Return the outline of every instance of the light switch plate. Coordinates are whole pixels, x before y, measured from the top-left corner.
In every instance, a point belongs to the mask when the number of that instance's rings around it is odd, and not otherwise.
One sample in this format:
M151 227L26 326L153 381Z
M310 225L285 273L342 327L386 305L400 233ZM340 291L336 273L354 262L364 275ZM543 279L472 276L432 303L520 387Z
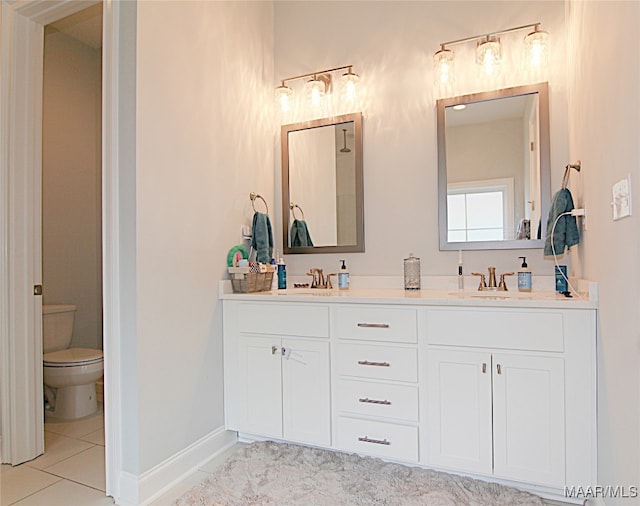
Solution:
M613 185L612 190L613 199L612 204L613 216L613 220L618 220L631 215L632 213L631 184L631 177L629 173L626 179L623 179Z

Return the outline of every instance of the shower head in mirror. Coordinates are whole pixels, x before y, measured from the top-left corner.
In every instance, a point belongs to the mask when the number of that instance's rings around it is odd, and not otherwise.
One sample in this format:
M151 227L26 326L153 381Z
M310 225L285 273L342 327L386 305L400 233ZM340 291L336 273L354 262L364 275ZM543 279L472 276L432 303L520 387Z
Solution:
M348 153L352 150L348 148L346 144L346 141L347 129L343 128L344 146L344 147L340 149L340 152L344 153Z

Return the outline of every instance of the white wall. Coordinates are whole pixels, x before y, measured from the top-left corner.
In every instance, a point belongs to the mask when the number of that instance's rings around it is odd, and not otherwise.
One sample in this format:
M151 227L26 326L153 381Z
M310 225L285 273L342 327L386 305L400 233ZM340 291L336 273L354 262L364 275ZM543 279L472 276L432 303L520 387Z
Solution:
M102 345L101 212L101 52L55 30L45 29L43 115L43 236L43 280L45 304L74 304L78 307L75 318L72 346L101 349Z
M132 370L137 380L137 413L122 413L127 432L135 433L132 423L139 424L139 461L134 473L144 472L223 425L222 312L217 296L217 282L226 277L226 258L228 250L240 241L240 225L247 219L250 191L261 193L273 209L273 145L275 134L273 119L273 5L269 2L138 1L137 7L136 169L135 173L136 227L136 361Z
M639 486L640 469L640 269L638 265L640 257L640 146L638 136L640 129L640 56L640 3L609 1L585 2L573 1L568 4L569 33L567 61L571 61L568 83L571 157L583 161L580 177L572 173L571 187L580 203L586 203L588 211L588 230L583 233L583 243L574 255L574 265L580 275L600 282L600 297L598 359L598 394L599 480L602 485ZM634 206L634 216L613 222L610 203L612 199L611 185L631 174ZM640 500L619 500L620 504L639 504Z
M564 1L488 2L465 1L447 2L394 2L329 1L315 2L279 1L275 3L275 86L281 78L351 64L362 79L360 109L363 113L365 228L366 248L365 254L331 255L288 255L287 262L291 274L303 274L311 266L338 268L338 259L344 256L353 275L402 275L403 259L410 251L422 258L422 272L426 275L456 274L457 252L440 252L438 236L437 159L435 103L440 94L434 89L432 57L442 42L540 21L552 37L552 54L548 79L550 86L552 189L559 187L563 168L568 162ZM499 271L515 270L519 265L518 256L526 255L534 274L553 274L553 263L543 259L542 250L469 251L464 254L465 271L485 271L488 265L495 265ZM477 82L473 53L475 44L455 46L457 57L455 96L494 89L497 83ZM526 31L503 37L507 60L514 62L513 72L505 73L498 86L505 87L532 83L539 80L522 73L517 53ZM351 112L327 106L317 113L300 109L279 120L285 123L304 121L323 114ZM276 145L275 173L279 175L280 159Z

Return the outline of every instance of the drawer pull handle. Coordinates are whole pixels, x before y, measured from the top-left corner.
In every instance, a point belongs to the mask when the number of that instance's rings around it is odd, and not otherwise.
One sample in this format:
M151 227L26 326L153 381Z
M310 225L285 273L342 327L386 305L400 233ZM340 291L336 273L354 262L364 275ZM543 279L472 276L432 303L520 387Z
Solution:
M390 325L385 323L358 323L357 326L361 328L375 328L386 329L390 327Z
M388 445L392 445L391 444L386 438L383 440L371 439L366 436L362 437L359 437L358 440L360 442L370 443L388 446Z
M384 405L392 405L391 401L385 400L380 400L365 398L359 398L359 402L362 403L366 403Z
M366 360L361 360L357 361L358 365L375 366L382 367L390 367L390 363L386 362L374 362Z

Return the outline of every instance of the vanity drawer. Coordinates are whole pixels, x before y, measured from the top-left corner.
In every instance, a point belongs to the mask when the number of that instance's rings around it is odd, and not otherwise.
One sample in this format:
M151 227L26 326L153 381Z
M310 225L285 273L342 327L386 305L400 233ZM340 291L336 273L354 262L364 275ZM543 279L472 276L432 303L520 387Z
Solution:
M349 344L339 343L337 349L337 366L339 375L367 378L413 382L417 382L417 350L413 348L404 348L382 345Z
M564 352L564 325L562 312L541 311L495 310L490 311L470 310L442 310L429 310L427 317L427 341L431 344L495 348L538 351Z
M338 410L362 415L375 416L418 422L418 391L416 386L390 384L344 379L340 379L338 383L338 390L336 396Z
M365 340L410 343L417 343L417 310L410 308L393 308L381 306L359 306L357 307L336 307L332 313L333 336L343 339L361 339Z
M394 459L414 462L418 462L418 432L417 427L382 422L363 420L346 417L338 417L337 424L337 447L344 450Z
M237 307L238 324L239 330L244 333L265 334L280 336L329 337L329 310L327 306L321 306L314 304L266 303L243 302Z

